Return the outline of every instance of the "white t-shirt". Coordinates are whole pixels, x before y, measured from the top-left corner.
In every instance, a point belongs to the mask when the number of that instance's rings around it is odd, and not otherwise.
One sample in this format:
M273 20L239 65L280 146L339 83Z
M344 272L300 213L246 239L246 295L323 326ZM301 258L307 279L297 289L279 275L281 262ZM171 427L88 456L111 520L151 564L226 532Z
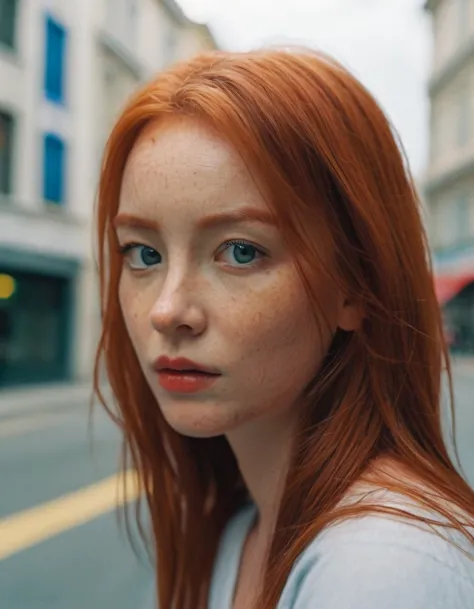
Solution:
M295 562L276 609L474 609L474 560L424 525L413 525L406 521L380 514L369 514L332 525L319 534ZM256 515L256 506L249 504L232 518L223 534L214 566L208 609L231 609L243 545ZM443 529L443 534L456 541L474 557L474 547L458 533Z

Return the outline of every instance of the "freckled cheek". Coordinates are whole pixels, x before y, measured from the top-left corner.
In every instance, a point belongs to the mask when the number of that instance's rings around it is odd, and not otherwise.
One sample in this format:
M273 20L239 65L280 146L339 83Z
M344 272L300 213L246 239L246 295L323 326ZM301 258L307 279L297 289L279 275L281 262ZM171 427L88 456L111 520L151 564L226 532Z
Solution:
M122 312L129 335L136 349L141 349L145 348L150 326L149 321L149 312L150 308L147 303L146 292L137 289L131 283L127 277L123 275L120 281L118 294L119 296L119 301Z
M263 358L274 354L275 349L281 350L287 348L291 348L297 344L301 345L301 339L312 337L312 329L315 325L312 312L302 286L294 286L292 281L287 280L267 288L247 292L245 298L236 299L225 308L227 312L222 327L222 333L227 336L227 341L242 347L242 358L252 356L259 356Z

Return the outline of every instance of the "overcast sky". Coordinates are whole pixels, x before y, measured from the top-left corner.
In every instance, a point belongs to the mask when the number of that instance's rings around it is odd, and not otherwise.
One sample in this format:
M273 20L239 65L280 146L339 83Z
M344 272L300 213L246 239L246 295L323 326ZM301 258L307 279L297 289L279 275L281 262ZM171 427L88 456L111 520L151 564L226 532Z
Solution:
M428 104L426 88L429 72L431 48L430 18L423 10L423 0L237 0L178 0L187 15L196 20L208 22L221 47L236 50L245 50L271 43L286 42L303 43L330 53L344 63L371 91L382 105L400 134L416 177L420 177L426 166L428 143Z

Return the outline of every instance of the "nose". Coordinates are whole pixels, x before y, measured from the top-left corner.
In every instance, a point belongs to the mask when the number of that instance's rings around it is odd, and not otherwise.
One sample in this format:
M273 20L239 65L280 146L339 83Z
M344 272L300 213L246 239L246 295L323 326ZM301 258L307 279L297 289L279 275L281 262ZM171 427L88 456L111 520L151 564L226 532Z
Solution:
M204 310L196 301L196 295L198 291L196 285L191 286L184 278L176 280L176 278L169 278L165 283L150 313L150 321L152 326L156 331L169 336L185 334L192 336L197 336L203 333L206 327L206 316Z

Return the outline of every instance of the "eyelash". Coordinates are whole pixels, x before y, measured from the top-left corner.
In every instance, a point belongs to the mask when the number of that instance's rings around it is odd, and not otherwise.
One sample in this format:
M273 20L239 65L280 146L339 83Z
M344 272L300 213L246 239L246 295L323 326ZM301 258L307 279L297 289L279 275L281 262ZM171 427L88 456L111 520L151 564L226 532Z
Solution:
M237 239L233 239L223 243L218 249L218 253L223 252L235 245L246 246L250 246L254 248L262 258L266 258L270 256L264 249L256 245L249 241ZM130 242L118 247L118 251L121 256L125 256L129 252L138 247L151 247L144 244L135 242ZM241 266L242 270L246 268L250 268L254 266L254 264L250 264ZM137 270L147 270L145 269L134 269ZM237 269L240 267L231 267Z
M129 242L131 243L126 243L120 246L118 246L118 252L120 255L124 255L130 251L131 250L137 247L144 246L144 244L142 244L135 242Z
M227 241L220 246L218 250L219 253L226 250L231 248L231 247L236 245L241 246L250 246L254 248L262 257L268 257L268 253L260 247L256 245L249 241L243 240L235 239L233 240ZM247 265L250 266L252 265Z

